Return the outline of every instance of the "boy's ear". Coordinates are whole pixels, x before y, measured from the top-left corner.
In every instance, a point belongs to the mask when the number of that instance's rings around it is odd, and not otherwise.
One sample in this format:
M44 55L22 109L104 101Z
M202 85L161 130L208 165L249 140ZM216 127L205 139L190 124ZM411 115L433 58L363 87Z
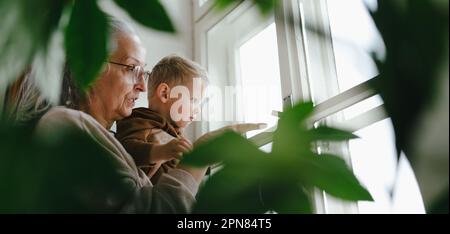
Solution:
M170 90L169 86L165 83L160 83L162 84L158 85L156 92L157 97L159 98L162 103L167 103L169 100Z

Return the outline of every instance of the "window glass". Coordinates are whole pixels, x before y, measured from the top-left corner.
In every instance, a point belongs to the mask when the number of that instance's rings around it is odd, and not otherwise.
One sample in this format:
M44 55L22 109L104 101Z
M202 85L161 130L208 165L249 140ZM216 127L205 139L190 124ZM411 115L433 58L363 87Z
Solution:
M327 0L327 7L333 44L333 48L336 66L339 89L340 92L347 90L372 78L378 75L378 71L376 65L371 57L371 53L375 53L379 56L383 58L385 51L383 40L372 19L369 12L369 7L373 9L376 8L376 0Z
M403 155L397 164L397 159L393 127L390 119L384 119L354 133L361 138L349 141L349 148L353 169L355 174L358 178L367 188L373 197L375 202L358 202L359 210L360 213L423 213L425 212L419 188L413 172L406 158Z
M209 1L210 0L197 0L198 2L199 7L202 7L205 3Z
M383 101L380 95L376 95L374 96L369 98L345 109L343 112L345 120L349 120L353 118L370 110L380 106L383 105Z
M242 94L240 106L244 121L254 123L267 123L269 128L276 125L278 118L272 115L273 111L282 111L282 101L280 76L278 56L278 50L275 23L273 23L239 47L239 60L240 80L239 84L242 88ZM249 137L256 134L261 131L254 131L248 134Z
M265 151L263 152L270 153L272 150L272 143L270 143L265 145L261 147L260 146L260 150Z
M255 5L243 4L213 26L207 33L207 50L206 54L210 85L206 94L209 100L203 119L207 120L210 131L230 124L241 123L266 123L268 128L274 126L277 122L278 118L274 115L274 111L278 112L282 111L282 99L277 36L275 20L273 16L262 17L259 8ZM248 132L247 137L251 137L265 130Z

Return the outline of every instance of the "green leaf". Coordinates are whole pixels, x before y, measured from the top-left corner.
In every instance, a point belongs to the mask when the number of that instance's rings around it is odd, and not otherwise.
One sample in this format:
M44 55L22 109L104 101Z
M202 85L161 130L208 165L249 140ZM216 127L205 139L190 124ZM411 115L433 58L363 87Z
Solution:
M265 153L261 151L251 142L235 132L229 131L200 145L190 153L184 156L182 162L188 165L196 166L200 167L214 164L220 162L225 162L231 164L235 163L242 164L246 163L249 164L256 160L265 156Z
M46 48L51 37L56 28L57 28L65 6L68 1L66 0L45 0L37 2L32 2L23 0L23 6L25 17L22 19L27 22L26 24L36 37L37 41L39 42L39 46ZM39 11L39 17L28 17L34 14Z
M418 1L408 0L399 5L399 1L378 1L378 11L372 13L374 21L382 35L387 51L386 57L383 61L375 57L380 75L372 86L383 98L385 108L391 118L394 126L398 156L403 150L408 157L412 156L411 150L415 145L411 144L421 117L432 105L440 82L445 76L439 75L443 66L448 66L448 30L449 26L448 7L444 10L441 4L437 4L433 1ZM408 84L407 90L404 85ZM413 164L413 159L409 158Z
M314 108L312 102L308 102L304 103L300 103L282 113L278 122L277 129L274 134L274 141L278 139L282 141L289 132L293 132L293 130L300 129L298 130L306 129L306 125L305 127L304 124L306 120L312 113Z
M303 189L296 181L291 178L286 178L283 180L272 181L268 183L266 180L261 189L261 194L264 206L267 207L267 210L274 211L281 214L312 214L312 208L310 203L310 199Z
M30 64L38 49L46 50L50 37L57 27L59 23L66 1L52 0L35 1L17 0L15 1L0 1L0 14L2 17L0 24L0 52L0 86L4 86L13 80L19 77Z
M104 13L99 8L96 1L88 0L77 0L74 4L69 23L66 29L65 36L65 46L69 64L73 72L75 80L76 80L80 88L86 90L94 81L107 58L107 49L108 27L107 19Z
M128 12L131 17L138 22L147 27L171 33L175 32L175 28L166 11L162 4L157 0L148 0L144 1L138 0L114 0L116 3L118 5Z
M345 141L347 140L359 138L359 137L350 132L343 130L328 127L324 126L320 126L320 127L310 130L308 133L312 141L319 141L317 140L324 141Z
M0 122L0 134L9 136L0 141L2 152L0 159L0 205L1 213L108 213L117 212L117 208L126 200L133 191L133 185L125 183L117 168L121 166L109 153L89 136L77 129L49 129L48 134L35 135L34 129L30 126L24 127L4 127ZM28 147L23 147L24 143Z
M433 119L432 108L439 108L436 101L439 95L444 95L440 101L447 103L448 98L439 86L448 82L449 35L449 24L448 1L378 1L378 10L372 14L375 23L380 31L386 46L387 55L383 60L373 56L380 74L377 80L370 85L383 97L385 110L391 118L394 129L398 157L403 152L408 158L413 168L423 168L418 163L426 161L431 163L432 158L448 158L448 150L437 149L431 154L443 151L439 156L430 157L430 153L418 154L427 150L418 150L417 142L429 137L418 130L423 123L428 123L428 118ZM435 181L429 181L427 173L435 173L423 169L424 177L418 178L419 185L422 189ZM428 213L432 212L429 208L433 201L425 198L424 202ZM442 177L448 177L448 171L442 173ZM433 131L428 127L423 127L429 131Z
M230 131L214 138L200 145L192 152L183 158L182 163L195 166L202 166L211 165L218 162L223 162L223 168L208 179L205 185L200 191L194 213L260 213L264 212L263 207L258 198L259 194L259 186L262 176L266 173L271 170L268 161L268 155L260 150L251 142L234 132Z
M299 179L303 182L317 187L334 196L342 199L355 201L360 200L373 200L369 192L363 187L361 185L357 179L348 167L343 159L333 155L321 154L323 155L310 155L307 157L303 157L299 158Z
M299 124L300 123L305 121L312 113L314 109L314 104L311 102L303 102L305 103L300 103L282 113L280 117L279 124L280 125L294 126Z
M277 130L274 132L273 141L273 146L272 151L278 155L293 155L305 151L309 151L311 146L311 142L306 136L306 129L305 122L310 115L312 114L313 110L313 102L307 102L305 103L300 103L282 113L278 122Z
M427 213L432 214L448 214L449 212L449 189L447 184L447 188L440 192L429 206L430 207L426 207L427 209Z
M253 0L253 1L259 9L261 14L261 15L266 16L268 15L275 10L279 3L279 0ZM238 2L244 2L241 0L216 0L214 6L215 4L215 8L219 10L223 10L235 3Z
M250 173L240 166L234 167L226 167L221 170L208 179L205 185L200 189L197 201L193 209L193 213L219 213L223 214L230 213L234 214L239 213L262 213L266 211L261 202L260 197L260 185L261 179L258 173Z
M215 8L219 10L223 10L227 8L229 6L235 3L236 2L241 1L243 0L215 0L214 5Z
M254 1L257 5L260 10L261 14L263 15L267 15L275 10L279 2L279 0L254 0Z

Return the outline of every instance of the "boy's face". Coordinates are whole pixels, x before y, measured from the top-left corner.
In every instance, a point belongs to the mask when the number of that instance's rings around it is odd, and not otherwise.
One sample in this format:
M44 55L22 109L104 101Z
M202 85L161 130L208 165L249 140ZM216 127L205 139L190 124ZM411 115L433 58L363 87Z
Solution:
M199 78L191 79L185 84L174 85L162 84L159 85L157 93L158 99L160 100L161 106L160 110L167 118L171 118L174 123L180 128L184 128L188 126L196 117L201 111L201 106L206 87L206 84ZM166 88L165 95L159 90L165 88Z
M199 113L201 113L201 106L205 91L206 87L205 83L199 78L194 78L196 79L191 79L185 84L180 85L186 87L189 92L188 96L175 95L176 97L170 99L170 107L174 109L178 107L177 103L183 103L184 107L183 109L188 111L188 116L186 116L180 120L174 121L177 126L181 128L185 128L194 121Z

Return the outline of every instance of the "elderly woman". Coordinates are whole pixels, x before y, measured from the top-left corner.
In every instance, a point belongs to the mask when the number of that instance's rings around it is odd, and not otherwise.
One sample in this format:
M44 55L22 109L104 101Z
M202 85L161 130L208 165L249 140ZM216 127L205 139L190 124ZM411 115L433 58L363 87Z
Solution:
M86 196L86 203L90 203L97 199L99 204L94 204L99 210L132 213L188 213L194 203L199 184L205 174L206 168L193 168L181 165L163 176L157 184L153 185L145 174L137 168L132 158L109 130L115 121L120 120L130 115L140 93L147 91L145 82L146 74L143 69L146 52L137 35L129 26L116 20L111 20L113 46L112 52L105 64L104 69L89 90L86 95L79 91L70 79L71 73L66 70L63 92L63 100L66 107L55 107L48 111L40 120L37 126L37 132L49 134L49 131L59 130L65 127L74 127L86 133L108 151L118 166L115 170L120 179L119 184L128 186L126 194L121 194L118 199L118 194L105 194L99 195L102 199L95 198L98 191L85 191L92 196ZM112 198L116 199L111 202Z

